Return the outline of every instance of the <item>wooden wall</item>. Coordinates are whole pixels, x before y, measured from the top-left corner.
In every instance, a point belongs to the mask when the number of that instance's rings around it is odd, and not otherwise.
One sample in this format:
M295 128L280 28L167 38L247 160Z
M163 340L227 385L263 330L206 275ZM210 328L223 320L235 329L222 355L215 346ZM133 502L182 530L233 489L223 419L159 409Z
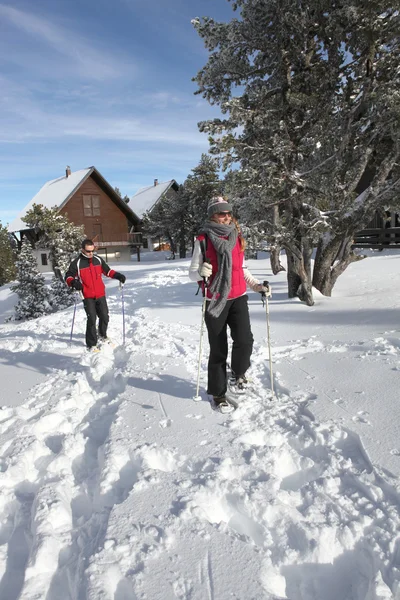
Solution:
M121 233L121 241L126 240L129 229L127 218L102 189L97 184L90 176L80 187L74 195L70 199L60 212L62 214L67 214L70 221L77 225L84 225L85 235L89 238L93 238L101 230L102 239L105 241L115 240ZM83 195L96 195L100 197L100 216L84 216Z

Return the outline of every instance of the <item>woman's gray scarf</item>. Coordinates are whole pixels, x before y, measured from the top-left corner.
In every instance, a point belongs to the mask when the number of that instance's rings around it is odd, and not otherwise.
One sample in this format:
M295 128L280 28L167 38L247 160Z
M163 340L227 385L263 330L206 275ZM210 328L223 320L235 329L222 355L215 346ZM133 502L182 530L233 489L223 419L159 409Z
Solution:
M213 221L208 221L203 227L201 233L205 233L208 237L216 250L218 262L218 270L209 289L212 294L212 298L207 312L214 317L218 317L222 312L226 304L228 295L231 289L232 273L232 251L237 242L238 234L237 229L234 223L227 225L217 223Z

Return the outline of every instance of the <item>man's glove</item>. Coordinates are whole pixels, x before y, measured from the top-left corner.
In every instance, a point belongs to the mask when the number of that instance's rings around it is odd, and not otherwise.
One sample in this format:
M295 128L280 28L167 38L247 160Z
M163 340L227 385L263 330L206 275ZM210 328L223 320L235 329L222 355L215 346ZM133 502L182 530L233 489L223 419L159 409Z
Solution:
M125 275L122 274L118 272L115 272L113 276L113 278L118 280L123 284L125 283L126 279Z
M71 281L71 286L74 290L78 291L82 291L83 290L83 286L80 280L76 279L73 279L72 283Z
M212 269L212 264L208 262L203 262L201 266L198 271L201 278L207 279L212 275L213 267Z
M258 284L255 288L254 292L255 291L259 293L263 294L268 298L270 298L272 295L272 291L270 286L269 285L262 284Z

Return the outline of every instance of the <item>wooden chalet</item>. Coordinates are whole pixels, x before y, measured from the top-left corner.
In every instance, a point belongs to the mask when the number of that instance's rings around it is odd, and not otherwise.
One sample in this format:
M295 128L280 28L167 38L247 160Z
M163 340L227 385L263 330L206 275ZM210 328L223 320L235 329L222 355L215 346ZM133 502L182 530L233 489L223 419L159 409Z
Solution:
M57 207L60 214L65 215L76 225L84 225L85 236L94 240L97 253L103 257L108 263L115 263L121 261L129 261L133 249L139 254L139 250L142 244L142 235L140 231L140 219L121 198L94 166L74 172L67 167L64 176L46 183L36 195L9 226L9 230L15 237L20 244L25 236L34 244L38 241L39 233L32 229L27 228L22 219L28 210L32 208L33 204L42 205L48 208ZM39 269L43 272L51 270L48 257L48 250L39 248L35 250L37 256Z

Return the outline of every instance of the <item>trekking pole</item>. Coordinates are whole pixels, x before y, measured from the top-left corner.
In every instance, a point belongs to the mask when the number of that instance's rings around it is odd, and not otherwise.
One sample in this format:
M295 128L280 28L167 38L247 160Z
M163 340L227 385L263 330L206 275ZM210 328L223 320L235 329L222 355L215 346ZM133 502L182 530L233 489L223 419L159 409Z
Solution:
M267 331L267 339L269 355L270 376L271 388L272 394L275 395L274 390L272 360L271 350L270 333L269 307L268 298L264 291L261 294L263 306L265 305L266 309ZM264 281L262 286L269 287L269 281Z
M120 286L122 305L122 311L123 329L123 345L125 345L125 321L124 302L124 294L123 290L124 286L120 281Z
M200 401L201 397L199 394L200 370L201 366L202 348L203 335L205 318L206 307L207 297L207 282L204 278L204 294L202 306L201 328L200 331L199 355L198 362L197 384L196 389L196 394L193 399L196 401Z
M70 346L72 343L72 339L74 326L76 311L77 306L76 293L73 294L74 300L74 307L72 323L70 337L70 342L69 340Z
M77 302L77 295L76 291L73 295L74 299L74 309L72 323L70 337L70 345L72 344L72 340L74 325L75 318L76 314ZM79 295L83 302L84 299L82 291L79 291Z

